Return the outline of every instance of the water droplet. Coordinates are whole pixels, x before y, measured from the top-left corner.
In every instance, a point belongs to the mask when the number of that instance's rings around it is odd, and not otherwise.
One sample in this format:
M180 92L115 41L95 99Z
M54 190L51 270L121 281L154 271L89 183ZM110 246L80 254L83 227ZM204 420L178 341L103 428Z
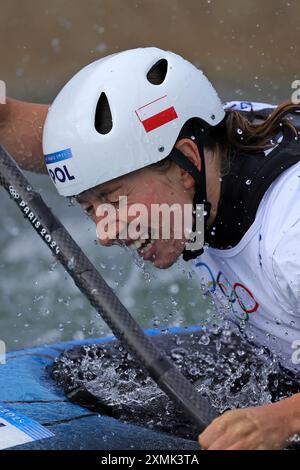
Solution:
M208 345L210 342L210 336L206 333L205 333L200 337L199 342L199 344Z
M58 264L58 263L59 262L55 261L52 263L51 264L49 268L49 271L52 272L55 270Z
M58 38L53 38L50 43L54 53L59 53L61 49L60 46L60 39Z
M76 202L76 198L74 197L68 197L68 206L71 207L75 206L77 201Z
M172 284L169 288L169 292L172 294L178 294L179 290L179 288L178 284Z
M16 74L18 77L22 77L23 76L25 71L24 68L20 67L19 66L16 70Z
M44 296L42 295L38 295L40 296L35 296L33 300L33 302L34 304L38 302L44 298Z
M75 266L76 262L75 263L75 258L73 257L71 257L67 264L69 270L73 270Z
M95 47L95 51L98 52L102 53L107 51L108 47L106 43L105 42L101 42Z

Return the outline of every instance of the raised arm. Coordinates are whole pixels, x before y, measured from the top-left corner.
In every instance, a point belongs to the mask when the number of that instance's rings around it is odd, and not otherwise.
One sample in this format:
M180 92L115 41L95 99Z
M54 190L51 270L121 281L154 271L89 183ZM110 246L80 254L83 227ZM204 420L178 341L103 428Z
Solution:
M46 168L44 163L42 147L42 131L48 108L48 105L23 102L15 99L7 98L6 104L0 104L0 144L4 146L12 155L18 164L24 169L40 173L46 173Z

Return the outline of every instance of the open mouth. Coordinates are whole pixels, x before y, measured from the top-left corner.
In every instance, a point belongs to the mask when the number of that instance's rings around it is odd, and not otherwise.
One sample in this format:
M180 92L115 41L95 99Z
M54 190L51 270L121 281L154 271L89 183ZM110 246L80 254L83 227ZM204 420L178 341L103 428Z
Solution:
M149 259L152 258L154 251L155 251L154 246L156 240L151 239L150 233L146 233L141 236L141 237L130 244L130 248L135 249L136 249L139 255L145 259L145 256L148 260L148 254L149 256L150 254Z
M140 239L136 240L133 244L134 248L141 254L143 254L154 245L155 242L156 241L149 238L150 239Z

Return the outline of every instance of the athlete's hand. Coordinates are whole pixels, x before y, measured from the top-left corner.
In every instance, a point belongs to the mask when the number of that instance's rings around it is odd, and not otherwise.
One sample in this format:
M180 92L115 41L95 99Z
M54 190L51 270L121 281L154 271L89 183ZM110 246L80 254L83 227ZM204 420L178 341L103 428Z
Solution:
M44 122L48 111L48 105L31 103L24 102L7 97L6 104L0 104L0 142L9 152L19 165L26 170L42 173L48 173L44 161L42 145L42 134Z
M296 403L290 403L288 399L273 404L230 411L226 412L211 423L199 437L199 443L202 448L208 450L272 450L284 448L287 441L294 433L294 418L293 407Z

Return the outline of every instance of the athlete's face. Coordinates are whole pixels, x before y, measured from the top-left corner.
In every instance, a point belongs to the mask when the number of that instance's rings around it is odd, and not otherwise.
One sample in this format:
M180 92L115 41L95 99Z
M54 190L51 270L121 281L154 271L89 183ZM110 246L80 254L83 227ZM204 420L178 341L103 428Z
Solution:
M80 194L76 199L96 224L99 243L104 246L109 246L113 244L127 245L136 250L143 259L151 262L155 267L166 268L170 266L176 261L183 251L188 237L187 227L191 223L192 204L194 193L194 179L174 163L171 163L165 167L159 168L151 166L107 182ZM183 146L185 141L187 146L195 144L182 138ZM189 149L185 149L177 145L188 154Z

